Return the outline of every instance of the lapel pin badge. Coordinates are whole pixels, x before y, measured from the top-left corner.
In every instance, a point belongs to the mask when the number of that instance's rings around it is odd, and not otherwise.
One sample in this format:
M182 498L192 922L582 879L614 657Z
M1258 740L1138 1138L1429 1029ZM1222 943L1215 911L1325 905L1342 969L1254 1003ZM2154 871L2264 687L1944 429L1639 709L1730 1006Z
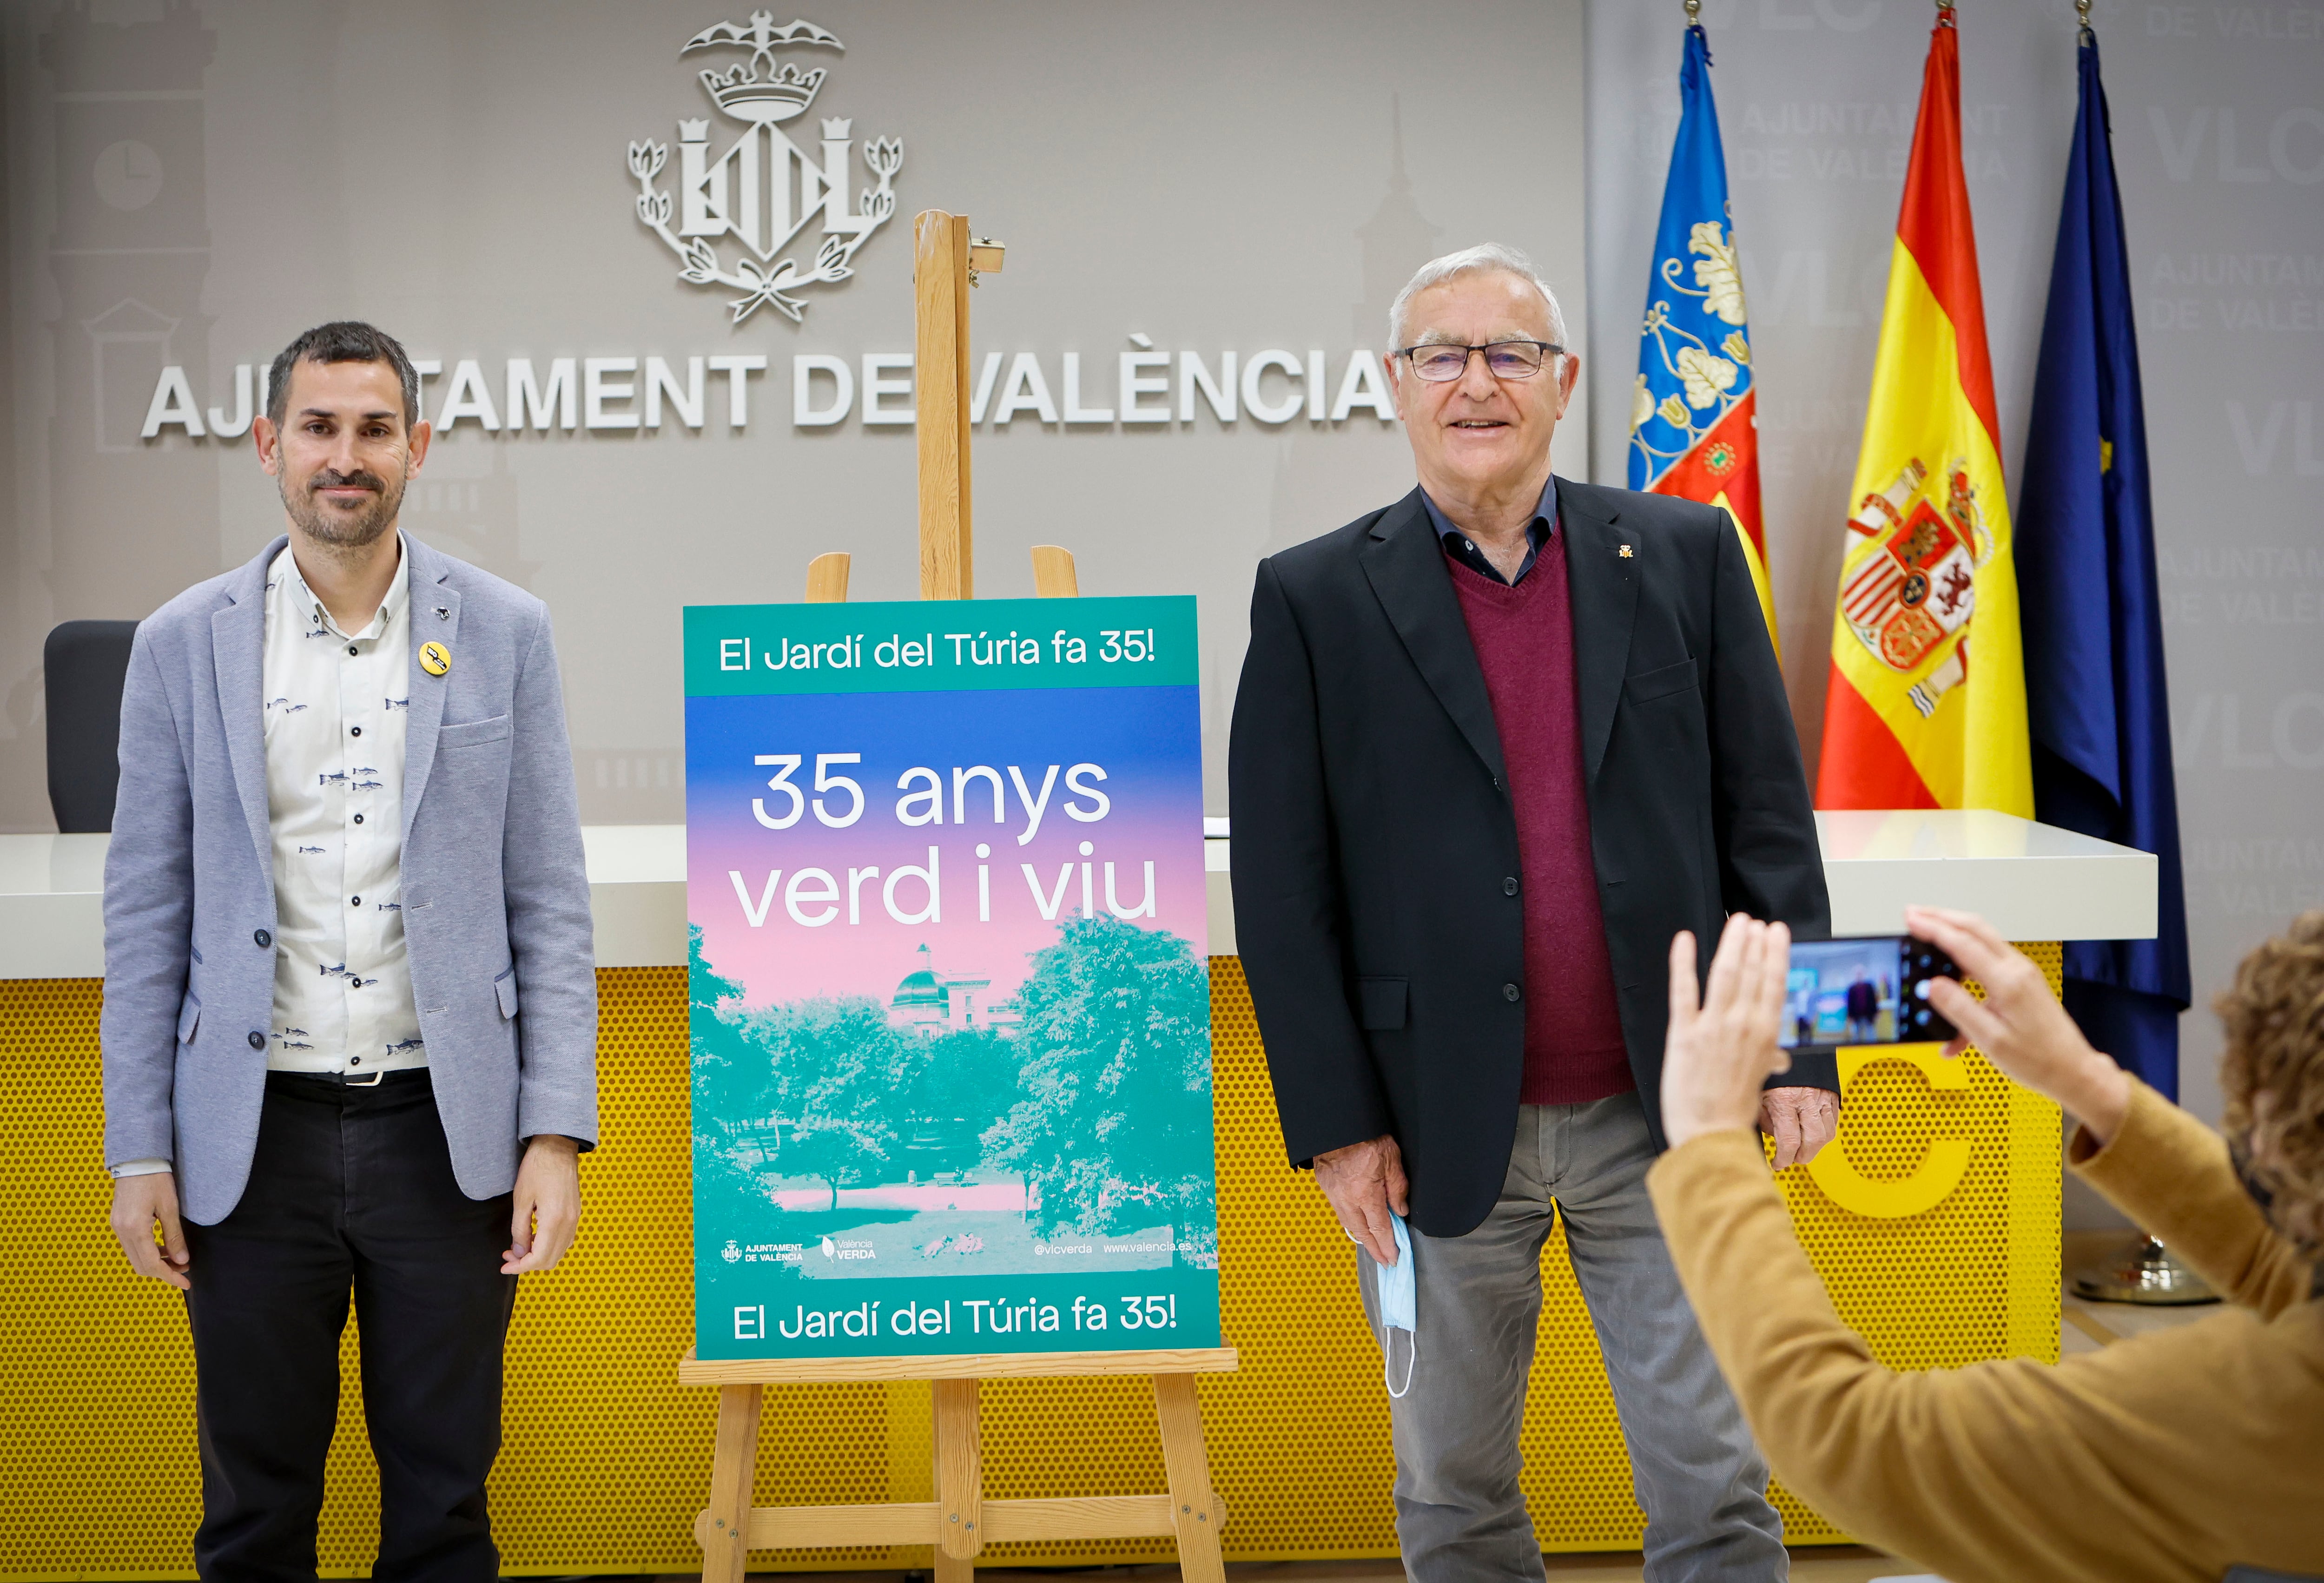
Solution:
M1620 558L1635 558L1633 546L1625 542L1618 547L1618 555Z
M440 620L447 620L450 612L448 607L439 606L435 607L435 612Z
M428 674L439 677L447 674L451 665L451 658L448 649L442 644L431 641L421 646L419 657L421 667Z

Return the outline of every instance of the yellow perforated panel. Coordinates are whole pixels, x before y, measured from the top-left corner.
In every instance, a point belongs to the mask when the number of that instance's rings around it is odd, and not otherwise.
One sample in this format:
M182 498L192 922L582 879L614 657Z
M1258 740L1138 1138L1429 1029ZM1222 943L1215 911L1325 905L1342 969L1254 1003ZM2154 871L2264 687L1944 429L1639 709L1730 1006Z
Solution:
M14 1275L0 1323L10 1387L0 1425L0 1579L188 1578L198 1501L189 1354L176 1294L129 1277L106 1226L95 980L0 980L0 1235ZM689 1529L707 1490L714 1394L673 1384L674 1361L692 1339L684 976L678 968L602 971L600 1069L604 1148L586 1159L583 1238L561 1270L521 1287L511 1348L505 1445L492 1489L506 1572L688 1571L700 1564ZM1239 962L1213 960L1225 1335L1242 1353L1241 1373L1202 1381L1213 1479L1230 1507L1225 1548L1235 1560L1393 1554L1390 1445L1378 1359L1355 1297L1352 1254L1308 1181L1284 1169L1271 1094ZM1926 1213L1888 1220L1851 1214L1796 1171L1784 1179L1802 1236L1844 1313L1888 1363L1906 1368L2057 1351L2058 1133L2055 1108L2023 1096L1972 1056L1966 1090L1936 1091L1909 1064L1874 1062L1851 1083L1840 1144L1857 1174L1877 1183L1911 1176L1938 1137L1969 1140L1969 1164L1954 1192ZM1527 1491L1545 1550L1633 1546L1643 1526L1596 1344L1557 1238L1545 1256L1545 1307L1525 1433ZM926 1385L769 1387L756 1501L770 1505L930 1498ZM988 1384L981 1420L991 1496L1157 1492L1165 1481L1144 1380ZM351 1330L320 1557L326 1576L360 1575L376 1542L376 1482L364 1437ZM1167 1558L1167 1541L1002 1546L991 1558L1053 1564ZM860 1550L757 1556L754 1568L925 1565L927 1552ZM1778 1490L1794 1542L1841 1536ZM2056 982L2058 948L2029 947Z

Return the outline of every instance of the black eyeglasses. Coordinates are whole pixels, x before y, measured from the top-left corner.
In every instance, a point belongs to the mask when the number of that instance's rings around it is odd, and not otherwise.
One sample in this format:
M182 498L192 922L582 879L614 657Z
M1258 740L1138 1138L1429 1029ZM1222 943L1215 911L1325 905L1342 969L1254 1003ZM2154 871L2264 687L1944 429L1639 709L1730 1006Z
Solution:
M1401 349L1396 354L1406 358L1417 377L1426 382L1450 382L1462 377L1471 354L1482 354L1489 372L1497 379L1523 380L1536 374L1547 356L1563 353L1565 349L1557 345L1528 340L1508 340L1480 345L1431 343Z

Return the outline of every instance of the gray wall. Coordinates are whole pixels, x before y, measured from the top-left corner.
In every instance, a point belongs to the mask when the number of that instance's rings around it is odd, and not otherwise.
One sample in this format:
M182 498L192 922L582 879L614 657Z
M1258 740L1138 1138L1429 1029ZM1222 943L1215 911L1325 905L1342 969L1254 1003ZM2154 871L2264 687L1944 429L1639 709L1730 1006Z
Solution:
M0 8L0 242L7 259L0 459L0 830L47 829L39 642L58 620L143 614L185 584L241 561L279 528L279 508L243 442L137 436L161 366L183 365L200 405L232 407L233 373L327 316L372 317L427 357L479 359L497 402L508 358L764 354L743 430L730 428L717 377L702 428L447 433L410 502L409 527L549 598L557 612L589 820L679 817L677 611L683 603L794 598L813 553L854 551L858 598L911 597L916 584L909 428L792 423L791 358L909 351L909 213L951 207L1011 244L1007 272L974 294L976 351L1034 352L1056 396L1065 352L1082 356L1085 404L1111 406L1113 361L1141 333L1165 352L1323 348L1333 388L1353 350L1379 347L1387 300L1422 258L1492 235L1534 251L1595 340L1596 475L1616 480L1648 246L1674 116L1679 6L1596 0L1588 8L1590 261L1582 267L1582 7L1563 4L818 5L812 15L845 41L797 138L826 115L905 143L896 216L796 325L766 310L732 325L722 291L689 287L631 211L630 140L673 143L679 118L712 117L715 152L732 137L694 77L742 57L678 47L740 5L437 1L381 9L325 0L33 0ZM2313 5L2100 5L2142 317L2200 992L2294 909L2324 900L2324 847L2313 812L2324 756L2324 546L2317 536L2324 281L2324 42ZM1931 8L1918 0L1706 0L1759 364L1767 520L1795 712L1813 757L1840 538ZM1190 591L1204 595L1213 807L1223 812L1222 735L1252 561L1398 494L1410 477L1401 434L1372 417L1220 424L1204 405L1188 424L983 424L975 448L980 590L1029 594L1027 546L1055 540L1077 551L1085 591ZM2018 463L2074 90L2069 4L1966 5L1963 106L2007 463ZM1415 92L1416 73L1521 61L1514 91ZM2214 1114L2212 1023L2187 1019L2188 1098ZM1585 434L1566 435L1562 465L1584 472Z
M945 207L1010 244L1006 270L973 296L974 352L1035 353L1058 401L1064 354L1081 355L1084 405L1112 407L1116 361L1139 333L1165 353L1323 349L1333 393L1351 352L1381 347L1388 299L1425 258L1492 235L1528 249L1565 285L1569 318L1584 326L1580 0L1465 4L1453 10L1377 3L815 5L804 10L846 46L786 56L830 69L815 105L785 129L812 153L823 116L904 141L896 217L856 256L854 279L807 292L803 325L764 310L731 324L728 290L695 288L632 213L632 139L671 145L661 189L676 187L678 121L709 116L714 156L741 130L710 106L695 75L746 57L679 46L748 3L263 0L42 2L5 7L7 353L0 597L0 830L47 829L39 643L58 620L141 616L189 583L242 561L280 529L281 509L244 441L137 437L161 366L182 364L198 403L232 408L234 373L327 317L372 318L424 357L479 360L497 403L508 358L764 354L743 431L731 430L717 376L702 428L445 433L407 507L407 527L545 597L556 612L587 820L639 823L682 817L678 610L685 603L797 599L813 554L852 550L857 599L916 596L915 446L908 426L793 425L791 358L911 351L910 214ZM1204 598L1212 808L1223 813L1223 731L1255 559L1390 501L1411 485L1401 430L1376 417L1221 424L1204 403L1188 424L983 424L974 442L978 591L1029 595L1029 545L1071 547L1085 593L1193 592ZM1527 61L1523 91L1449 115L1415 76L1512 56Z
M2096 8L2138 303L2198 1001L2224 984L2238 957L2298 910L2324 902L2318 794L2324 789L2324 538L2319 538L2324 335L2324 13L2312 5L2100 3ZM1757 363L1767 528L1791 695L1811 762L1816 750L1841 536L1932 7L1923 0L1704 0ZM2072 5L1970 0L1960 7L1964 140L2012 499L2023 448L2076 91ZM1600 475L1622 469L1625 364L1633 364L1651 241L1677 107L1680 6L1595 0L1589 8L1591 256ZM2200 1006L2182 1021L2183 1094L2191 1109L2217 1118L2217 1022Z

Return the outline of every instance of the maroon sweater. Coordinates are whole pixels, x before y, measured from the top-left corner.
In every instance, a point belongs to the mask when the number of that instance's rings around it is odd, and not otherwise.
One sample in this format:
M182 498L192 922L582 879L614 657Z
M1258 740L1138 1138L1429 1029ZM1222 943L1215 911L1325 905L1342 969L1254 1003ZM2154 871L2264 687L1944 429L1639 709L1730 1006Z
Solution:
M1592 1102L1635 1088L1624 1042L1595 874L1579 723L1564 532L1550 535L1528 574L1514 588L1482 575L1448 556L1446 563L1491 701L1515 812L1521 871L1526 1012L1525 1065L1519 1101L1527 1105Z

